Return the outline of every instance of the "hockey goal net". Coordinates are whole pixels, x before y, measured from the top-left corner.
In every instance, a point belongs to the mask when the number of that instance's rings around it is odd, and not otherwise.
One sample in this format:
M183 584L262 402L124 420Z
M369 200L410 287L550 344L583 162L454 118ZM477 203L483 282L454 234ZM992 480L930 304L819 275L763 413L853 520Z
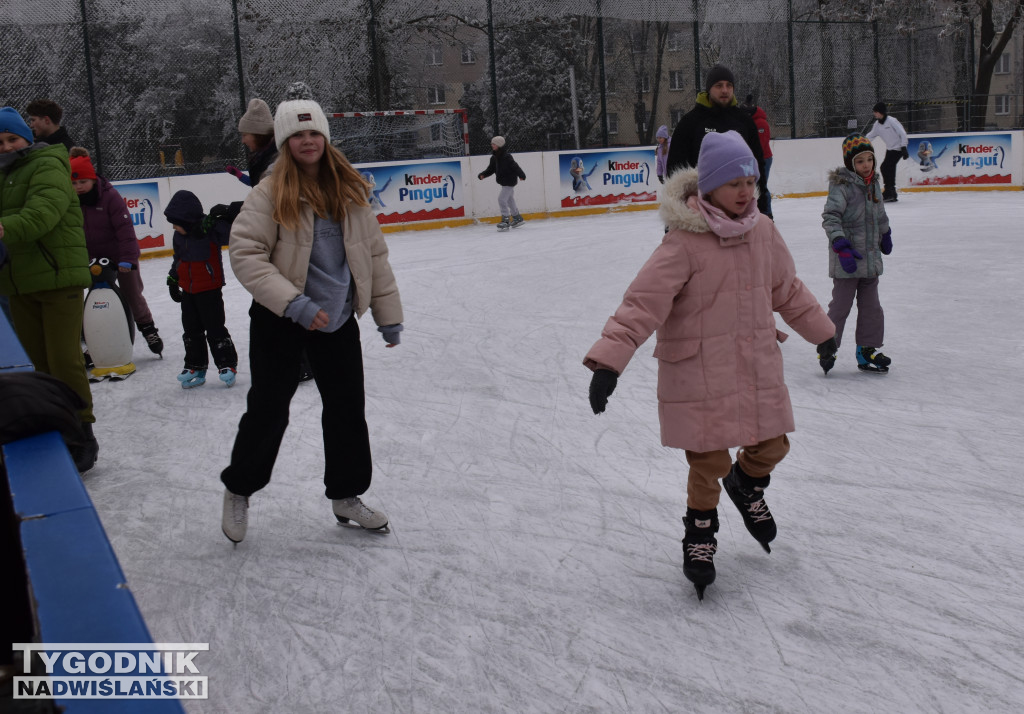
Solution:
M469 155L467 113L465 109L433 109L429 110L412 110L328 113L332 144L345 153L351 163L368 163L458 157Z

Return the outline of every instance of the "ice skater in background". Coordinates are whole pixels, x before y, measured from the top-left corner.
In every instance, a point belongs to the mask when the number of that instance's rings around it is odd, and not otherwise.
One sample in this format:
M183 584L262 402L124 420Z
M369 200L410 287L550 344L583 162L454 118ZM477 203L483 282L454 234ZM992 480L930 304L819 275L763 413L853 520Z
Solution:
M144 337L151 352L162 357L163 343L144 295L140 261L140 250L133 223L124 199L108 180L96 174L88 151L81 147L72 147L70 162L73 186L81 204L87 248L90 261L105 257L115 262L117 288L129 306L137 328Z
M524 220L520 214L514 198L514 188L519 180L525 180L526 176L513 157L505 148L506 140L501 136L496 136L491 139L492 154L488 168L478 175L478 179L482 180L489 176L494 174L500 187L498 201L502 219L497 225L498 230L506 230L510 227L515 228L523 224Z
M709 133L702 143L696 169L680 168L668 177L661 195L661 219L669 230L629 287L622 302L583 361L593 372L589 395L594 414L603 412L620 376L639 347L657 331L658 393L662 445L684 450L689 467L683 548L685 576L695 585L699 599L715 578L719 501L722 484L741 514L748 532L768 551L778 529L763 496L774 468L789 452L788 432L794 431L794 417L785 381L774 312L812 345L832 342L836 329L809 289L797 277L794 262L773 221L757 211L758 162L742 137L735 132ZM728 449L738 446L735 464Z
M163 214L176 232L173 237L173 258L167 281L171 298L181 306L185 353L184 368L177 378L184 390L205 384L209 359L208 344L222 381L230 388L235 383L238 360L234 345L226 325L222 288L225 283L221 248L228 243L231 223L240 205L214 207L209 216L205 215L200 200L190 191L180 190L171 197Z
M826 374L834 365L846 322L856 297L858 314L856 328L856 357L859 370L876 373L887 373L892 360L880 351L884 336L884 314L880 303L878 285L883 269L882 254L889 255L892 249L891 231L883 201L883 193L875 170L875 159L871 141L862 134L850 134L842 143L844 166L830 172L828 196L822 216L829 247L829 275L833 280L833 291L827 314L835 325L835 343L833 352L819 353L820 364Z
M938 154L934 154L934 151L931 142L925 141L920 141L918 148L917 155L919 159L921 171L928 172L938 168L936 160L942 156L948 148L947 144Z
M245 185L256 187L264 174L277 158L277 149L273 133L273 119L269 106L263 99L254 98L249 101L247 109L238 122L238 130L241 135L241 140L248 153L249 174L246 174L233 165L227 165L224 170L234 176Z
M361 171L363 177L370 185L370 191L371 207L378 208L386 208L386 204L384 204L381 198L381 193L387 189L391 182L392 178L390 176L383 187L377 188L375 177L371 171Z
M670 149L671 141L667 125L661 125L658 129L656 135L657 146L655 150L656 156L656 172L659 182L663 185L666 171L668 153Z

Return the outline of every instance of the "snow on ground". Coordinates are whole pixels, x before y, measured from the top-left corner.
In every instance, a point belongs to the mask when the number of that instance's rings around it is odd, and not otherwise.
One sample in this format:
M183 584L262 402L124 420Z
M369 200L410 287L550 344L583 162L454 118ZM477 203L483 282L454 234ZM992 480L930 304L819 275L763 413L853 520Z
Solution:
M394 531L386 537L337 526L323 493L320 404L313 384L300 385L272 483L252 498L248 538L236 548L220 533L221 483L248 386L248 295L230 275L225 293L229 327L243 359L237 386L181 390L175 377L183 362L179 311L162 286L170 259L143 261L147 295L166 344L163 362L136 344L137 373L126 382L94 385L101 461L84 479L156 642L210 642L196 663L209 678L210 700L187 702L187 712L900 712L1018 711L1024 701L1024 534L1020 478L1022 317L1021 193L906 193L889 209L895 246L880 285L893 370L882 378L855 370L852 315L840 361L826 379L811 347L794 334L782 347L797 421L790 455L776 471L767 497L780 527L770 556L749 537L728 498L720 507L718 578L701 604L681 572L686 463L681 452L659 446L652 339L638 352L601 417L592 415L586 397L590 374L580 363L628 284L663 234L655 211L533 221L504 235L488 225L388 235L406 314L402 346L388 351L368 315L362 321L375 478L365 500L389 513ZM776 200L777 219L804 280L826 306L830 295L820 198Z

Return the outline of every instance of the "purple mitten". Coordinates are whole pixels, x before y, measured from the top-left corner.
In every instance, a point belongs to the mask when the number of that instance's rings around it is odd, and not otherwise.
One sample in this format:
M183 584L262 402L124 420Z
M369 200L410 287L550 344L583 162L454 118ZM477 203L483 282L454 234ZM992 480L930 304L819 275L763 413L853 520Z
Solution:
M886 255L890 254L893 246L891 236L891 228L882 235L880 247L881 252Z
M857 268L856 260L864 257L855 249L846 238L838 238L832 242L832 249L838 255L841 267L847 273L852 273L856 272Z

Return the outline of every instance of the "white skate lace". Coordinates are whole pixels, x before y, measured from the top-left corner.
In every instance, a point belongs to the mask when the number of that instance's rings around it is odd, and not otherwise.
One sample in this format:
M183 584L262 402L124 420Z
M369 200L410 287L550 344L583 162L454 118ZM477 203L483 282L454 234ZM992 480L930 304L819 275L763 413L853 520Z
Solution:
M247 497L244 497L232 494L231 498L232 516L234 524L238 525L247 524Z
M161 340L157 332L153 332L149 334L143 334L148 344L152 345Z
M353 520L368 519L373 517L377 514L369 508L357 497L342 500L342 505L349 513L348 517Z
M747 509L753 521L758 522L772 520L771 514L763 498L748 504Z
M717 549L715 544L709 543L697 543L686 546L689 555L692 560L697 560L710 563L713 563L713 557Z

